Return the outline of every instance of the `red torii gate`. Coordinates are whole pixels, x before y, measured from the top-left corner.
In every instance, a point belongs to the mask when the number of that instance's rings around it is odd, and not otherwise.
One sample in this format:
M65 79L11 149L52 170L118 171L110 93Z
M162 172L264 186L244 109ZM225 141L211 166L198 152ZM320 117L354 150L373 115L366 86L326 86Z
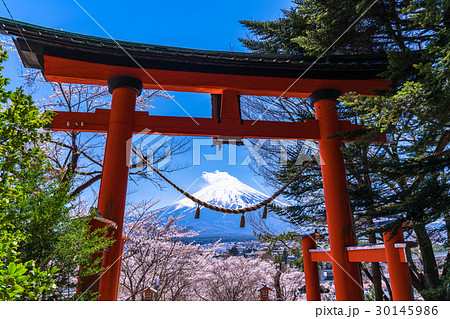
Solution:
M361 276L357 260L349 260L346 248L355 245L353 223L340 138L327 138L340 131L350 131L363 128L346 121L337 120L336 100L342 93L353 92L370 95L373 89L386 87L389 82L376 76L387 68L386 56L382 55L335 56L319 61L310 57L195 50L117 41L60 31L0 18L0 31L13 36L24 66L41 69L47 81L101 85L107 85L112 95L111 110L98 110L94 113L57 112L50 129L58 131L108 132L99 197L98 208L103 217L116 223L117 228L111 233L115 241L109 251L103 252L102 266L109 268L94 287L99 293L99 300L116 300L120 273L120 258L123 248L122 233L128 174L129 141L134 133L147 129L163 134L195 136L315 140L319 142L326 209L337 300L362 300ZM136 98L143 88L216 94L220 95L220 112L218 118L199 118L160 116L151 116L146 112L135 111ZM298 123L242 120L240 114L239 95L259 95L310 98L315 108L316 119ZM80 288L85 289L95 282L90 278Z
M406 250L415 245L415 243L404 241L403 232L403 228L399 227L396 231L392 230L383 232L383 244L372 244L360 246L346 246L344 251L349 262L386 262L391 282L392 298L396 301L405 301L414 300L413 291L410 282L409 267L407 263ZM334 256L331 248L317 249L316 244L316 239L321 238L320 234L313 233L301 236L307 301L321 301L319 279L318 262L334 262Z

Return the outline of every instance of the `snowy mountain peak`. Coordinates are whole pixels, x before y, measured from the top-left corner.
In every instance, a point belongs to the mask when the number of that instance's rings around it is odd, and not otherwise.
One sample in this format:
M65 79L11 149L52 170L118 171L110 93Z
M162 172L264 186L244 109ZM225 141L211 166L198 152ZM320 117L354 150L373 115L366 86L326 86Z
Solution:
M202 177L208 184L212 185L218 182L225 182L229 183L236 182L240 182L236 177L232 176L227 172L221 172L217 170L214 172L204 172L202 173Z
M187 198L185 198L161 209L164 214L183 217L177 222L181 225L193 228L193 230L200 231L202 236L222 238L228 236L253 236L253 231L252 220L258 220L262 221L261 217L262 209L245 214L247 225L245 228L239 228L241 216L238 214L225 214L201 207L200 219L194 219L197 204ZM206 182L206 186L192 195L197 198L210 204L222 207L235 209L252 206L268 198L269 196L243 183L237 178L226 172L216 171L214 172L203 172L202 177ZM281 221L274 218L269 218L262 223L269 223L278 229L286 229L286 225ZM271 203L285 208L287 205L279 201L275 200Z
M222 172L217 170L214 172L203 172L202 177L208 184L208 185L199 191L193 194L193 196L211 204L223 207L235 209L254 205L268 198L269 196L243 183L237 178L226 172ZM174 209L187 208L192 208L196 207L196 203L187 198L185 198L173 204ZM286 206L286 204L276 200L272 203L282 206Z

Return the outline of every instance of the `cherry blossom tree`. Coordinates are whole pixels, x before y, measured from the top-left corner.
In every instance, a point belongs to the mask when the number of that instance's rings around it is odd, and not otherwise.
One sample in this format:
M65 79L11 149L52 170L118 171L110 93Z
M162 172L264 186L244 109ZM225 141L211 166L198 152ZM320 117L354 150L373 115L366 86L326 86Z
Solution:
M85 132L65 131L67 132L51 132L52 140L42 146L51 162L55 168L53 173L55 178L64 182L70 179L74 186L70 195L74 197L92 186L101 179L106 134ZM45 82L43 75L40 70L18 70L23 79L23 87L29 94L33 95L36 105L43 110L75 112L94 112L98 109L109 109L111 100L111 96L106 86L49 82ZM154 165L165 161L170 157L187 151L189 139L178 137L167 139L151 150L151 158L147 158ZM143 90L136 102L136 111L148 111L154 108L154 101L158 98L173 98L164 91L154 90ZM130 164L130 180L135 181L143 178L149 180L156 186L161 187L158 177L150 174L145 163L138 162ZM0 38L0 43L11 52L15 52L18 59L20 58L14 45L10 39ZM183 167L169 164L157 168L164 172L170 172ZM141 149L140 145L136 145L137 150L145 157L149 156L146 149ZM95 196L92 202L96 202Z
M52 139L46 148L49 159L53 162L56 168L55 175L63 181L71 177L75 186L72 195L77 195L101 179L104 150L106 143L106 133L92 133L68 131L66 132L52 132ZM78 84L51 83L52 94L39 102L39 106L44 109L49 109L57 111L80 112L94 112L98 109L108 109L110 105L111 95L106 87ZM163 161L167 158L187 151L188 140L181 138L169 138L151 151L151 161L154 165ZM167 97L163 92L159 91L144 90L136 102L136 110L147 111L154 108L154 99L160 97ZM130 180L135 181L144 178L159 186L157 177L149 174L145 163L138 162L130 164ZM179 168L172 165L165 165L158 168L162 171L169 172ZM25 77L29 81L38 81L40 77L28 72ZM135 145L139 152L147 158L146 150L140 149L140 145ZM170 153L165 151L169 149Z
M271 258L247 258L240 256L232 256L228 258L216 253L222 244L217 242L208 246L191 243L198 233L178 225L177 222L181 217L166 216L164 211L152 210L155 203L149 202L128 205L124 232L126 239L122 261L119 295L119 300L140 300L142 291L149 287L155 288L158 292L156 300L181 300L246 301L259 300L259 294L255 289L263 284L274 288L276 279L281 290L282 300L297 300L297 292L304 284L304 274L288 266L281 274ZM276 300L275 291L270 299Z
M164 216L165 211L151 210L154 203L148 202L129 205L124 228L124 232L126 239L122 261L119 299L126 300L139 300L141 291L155 284L157 277L161 284L158 288L158 300L176 300L185 299L186 291L190 286L189 279L195 269L192 265L201 256L210 255L217 247L207 250L199 245L185 243L187 239L197 235L198 233L177 225L177 220L182 217Z
M193 293L195 293L190 297L194 300L231 301L245 301L258 300L259 298L256 288L262 284L272 284L276 270L272 262L259 259L253 259L237 256L233 256L228 258L203 258L196 266L197 270L191 279Z
M289 269L289 270L281 274L280 279L280 285L282 292L283 299L287 301L293 301L298 299L298 293L301 287L305 285L304 273L294 269Z

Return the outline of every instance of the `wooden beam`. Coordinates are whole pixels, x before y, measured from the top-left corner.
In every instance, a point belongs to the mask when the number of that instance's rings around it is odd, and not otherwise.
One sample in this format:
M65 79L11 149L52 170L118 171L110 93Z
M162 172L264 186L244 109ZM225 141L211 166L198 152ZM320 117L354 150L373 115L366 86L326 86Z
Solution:
M239 95L247 95L295 97L307 98L313 92L320 89L333 88L345 93L352 92L368 95L374 95L372 89L384 89L391 83L385 79L375 79L363 80L327 79L287 78L263 76L249 76L241 75L178 71L150 69L141 69L137 67L127 67L80 61L44 55L44 71L46 80L50 82L58 82L100 85L105 85L109 78L117 76L127 76L139 79L144 83L144 89L191 92L197 92L217 94L222 94L223 90L235 91Z
M346 247L347 252L348 256L348 260L351 262L387 262L384 245L373 245Z
M303 122L284 122L243 120L242 124L238 121L224 121L218 124L218 119L159 116L148 115L148 112L135 111L133 131L134 134L152 134L157 133L165 135L196 136L209 136L213 137L224 136L232 136L244 138L291 139L294 140L320 140L319 125L318 120L306 120ZM102 132L107 132L110 111L106 109L98 109L94 112L58 112L53 118L51 129L55 131ZM340 121L341 130L346 131L364 128L359 125L354 125L347 121Z
M332 262L331 249L329 248L325 248L327 249L310 249L311 256L311 260L314 262Z
M384 244L378 244L374 245L350 246L345 248L347 253L349 263L350 262L387 262ZM330 262L333 260L331 255L331 251L328 247L324 249L310 249L311 257L312 261L317 262ZM396 243L394 246L399 255L400 260L403 264L407 262L406 257L406 253L405 249L410 246L408 243Z

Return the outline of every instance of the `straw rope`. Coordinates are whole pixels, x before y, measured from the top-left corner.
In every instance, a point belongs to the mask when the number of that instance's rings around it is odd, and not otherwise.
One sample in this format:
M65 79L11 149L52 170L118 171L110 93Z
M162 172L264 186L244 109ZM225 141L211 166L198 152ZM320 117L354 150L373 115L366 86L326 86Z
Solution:
M271 196L265 200L258 203L254 205L242 208L236 209L232 209L218 206L210 204L199 199L193 196L178 186L166 177L160 172L132 147L131 150L149 167L157 174L163 179L177 190L186 197L199 205L212 210L224 213L239 214L245 214L243 213L254 211L270 203L276 198L290 185L297 179L300 175L314 160L318 156L319 152L314 155L309 162L300 169L297 172L286 184Z

